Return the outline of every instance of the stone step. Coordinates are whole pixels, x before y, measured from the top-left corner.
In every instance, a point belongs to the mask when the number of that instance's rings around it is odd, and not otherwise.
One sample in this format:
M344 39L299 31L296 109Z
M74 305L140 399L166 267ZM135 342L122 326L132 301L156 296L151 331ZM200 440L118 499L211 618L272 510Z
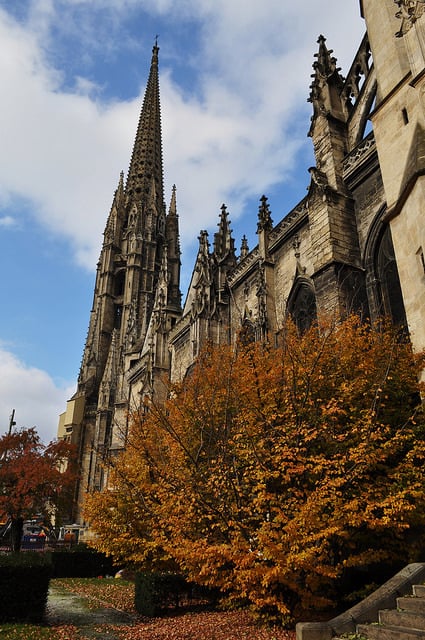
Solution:
M413 585L413 593L416 597L425 598L425 585Z
M381 610L379 613L379 623L399 627L421 629L425 629L425 613L418 613L413 611L399 610Z
M402 610L418 612L425 612L425 598L412 596L408 596L404 597L400 597L396 599L397 604L397 608Z
M391 626L379 624L361 624L357 626L357 635L367 638L370 640L417 640L425 638L425 630L415 629L410 629L403 627Z

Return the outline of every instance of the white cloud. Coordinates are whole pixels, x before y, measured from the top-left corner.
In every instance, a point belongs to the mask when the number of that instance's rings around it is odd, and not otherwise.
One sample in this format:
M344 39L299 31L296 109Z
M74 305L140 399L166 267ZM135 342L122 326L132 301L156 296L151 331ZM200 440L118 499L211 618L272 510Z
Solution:
M35 427L42 439L46 443L56 438L59 413L65 410L66 402L75 390L70 386L57 386L46 372L34 367L28 367L12 353L0 345L0 435L6 434L9 424L9 418L14 408L17 428L28 428Z
M318 34L323 31L341 66L347 70L363 31L357 0L311 0L301 3L266 0L251 2L242 0L29 0L19 23L0 7L0 76L2 80L2 116L0 120L0 229L23 223L18 217L19 202L29 203L32 214L50 233L62 235L72 245L76 261L91 270L95 268L104 226L121 170L127 170L144 90L134 100L104 100L101 85L86 72L99 49L105 56L122 46L141 50L141 43L131 37L125 22L142 9L154 17L162 17L171 29L189 19L196 44L160 39L161 100L163 113L164 161L167 200L173 183L177 184L184 268L191 268L184 250L202 228L215 229L221 202L227 202L233 222L241 213L248 197L258 196L295 170L297 153L306 140L311 108L307 103L311 70ZM45 440L56 435L57 416L74 390L56 385L47 372L28 366L0 344L0 415L6 431L9 413L15 407L18 426L37 426ZM70 72L58 43L71 37L78 46L74 55L88 64ZM192 84L184 86L176 84L173 63L190 71ZM141 78L146 79L149 61L139 56L139 67L147 69Z
M9 228L17 226L16 220L11 216L7 215L6 216L0 217L0 227Z
M200 94L188 97L164 69L161 84L164 130L164 150L168 192L175 181L178 188L183 245L192 239L194 227L215 227L217 212L223 200L229 204L233 218L239 216L246 198L263 191L287 175L293 166L297 150L305 140L309 110L306 101L317 30L328 29L345 54L344 34L338 23L340 0L332 0L320 25L323 3L313 0L307 6L271 0L247 6L244 0L187 0L178 7L204 21L198 61ZM93 269L98 256L101 235L120 170L127 169L142 97L129 102L101 103L94 82L81 76L75 79L75 93L61 88L62 73L48 62L41 46L39 34L48 34L52 21L62 19L51 1L33 2L26 28L14 22L4 11L0 11L0 71L3 89L0 135L2 141L1 192L26 198L34 204L34 214L49 229L69 238L79 262ZM87 9L105 7L117 13L125 4L98 0L87 5ZM58 3L68 12L85 2L69 1ZM161 12L171 8L164 2L154 9L146 2L147 10ZM353 8L344 9L344 24L349 10L356 16L358 9L353 1ZM137 4L128 0L125 5L133 8ZM300 116L305 128L298 125Z

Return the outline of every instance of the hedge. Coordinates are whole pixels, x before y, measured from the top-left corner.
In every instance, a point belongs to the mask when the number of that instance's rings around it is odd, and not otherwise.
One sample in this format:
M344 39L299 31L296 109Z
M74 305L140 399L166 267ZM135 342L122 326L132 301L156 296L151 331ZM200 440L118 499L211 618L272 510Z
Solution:
M153 617L158 616L164 613L170 608L177 608L183 604L189 607L196 605L210 606L214 606L217 602L219 595L219 591L206 587L202 587L187 581L183 575L177 573L167 572L141 572L136 574L135 585L135 607L137 612L142 615L149 617Z
M53 578L69 578L74 577L87 578L110 575L114 575L118 569L114 567L112 560L103 554L88 550L80 551L68 550L70 551L53 551L51 554L53 569Z
M0 555L0 623L16 621L39 622L43 620L47 603L49 584L52 572L52 565L49 555L40 553L25 552Z

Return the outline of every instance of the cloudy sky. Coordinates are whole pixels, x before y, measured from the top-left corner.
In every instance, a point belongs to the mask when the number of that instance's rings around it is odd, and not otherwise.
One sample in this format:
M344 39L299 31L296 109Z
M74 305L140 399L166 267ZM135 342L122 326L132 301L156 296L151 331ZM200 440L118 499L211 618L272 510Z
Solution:
M256 242L255 231L259 197L267 194L275 223L303 197L308 183L307 168L313 163L311 142L307 137L311 108L307 101L318 35L323 33L345 75L365 31L358 0L165 0L0 0L0 252L2 312L0 316L0 434L7 430L10 412L15 409L18 428L36 426L45 441L56 436L57 418L75 387L87 329L102 232L121 170L127 170L156 34L160 48L160 71L165 179L167 199L176 183L182 242L183 281L186 285L192 267L200 228L215 232L221 204L227 203L237 247L244 232L252 249Z

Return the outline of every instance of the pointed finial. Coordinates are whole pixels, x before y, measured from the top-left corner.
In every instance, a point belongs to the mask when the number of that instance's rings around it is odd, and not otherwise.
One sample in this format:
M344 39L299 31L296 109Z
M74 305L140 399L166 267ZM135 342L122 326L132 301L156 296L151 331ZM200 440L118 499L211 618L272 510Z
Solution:
M158 35L156 35L154 45L152 49L152 62L151 60L152 65L158 65L158 54L159 50L158 41Z
M343 77L339 73L341 69L337 65L337 60L333 55L333 50L326 47L326 38L321 34L317 41L319 45L318 52L314 54L315 60L313 64L313 68L314 72L311 76L313 80L310 86L310 94L308 100L313 106L312 124L308 135L312 135L315 120L321 114L326 114L331 113L334 108L334 103L331 97L331 86L337 90L340 95L344 85Z
M219 231L214 234L214 252L217 258L221 260L225 258L228 254L234 255L234 241L231 234L230 221L228 218L228 213L226 205L223 203L221 206L221 211L218 225Z
M248 256L249 250L248 243L245 233L242 238L241 244L240 255L240 259L242 259L246 257L247 254Z
M223 203L220 208L221 211L220 216L219 222L217 226L220 228L220 232L225 234L227 230L231 230L229 228L228 214L226 205Z
M272 229L273 225L272 221L268 201L268 199L264 194L260 199L261 204L260 205L258 214L258 218L257 233L259 233L264 230L269 231Z
M169 216L175 216L177 215L176 194L176 185L174 184L172 188L172 192L170 204L169 209Z
M159 49L158 42L159 35L158 34L155 36L155 40L154 45L152 51L153 55L156 57L157 57Z
M336 63L337 61L335 57L331 55L334 51L332 49L328 49L326 45L326 38L321 34L316 42L319 44L319 51L313 56L318 59L313 64L313 68L316 73L311 77L314 77L318 74L324 78L329 78L333 73L341 71L337 68Z
M207 255L209 254L209 250L208 233L205 229L200 231L200 236L198 237L199 243L199 249L200 253Z

